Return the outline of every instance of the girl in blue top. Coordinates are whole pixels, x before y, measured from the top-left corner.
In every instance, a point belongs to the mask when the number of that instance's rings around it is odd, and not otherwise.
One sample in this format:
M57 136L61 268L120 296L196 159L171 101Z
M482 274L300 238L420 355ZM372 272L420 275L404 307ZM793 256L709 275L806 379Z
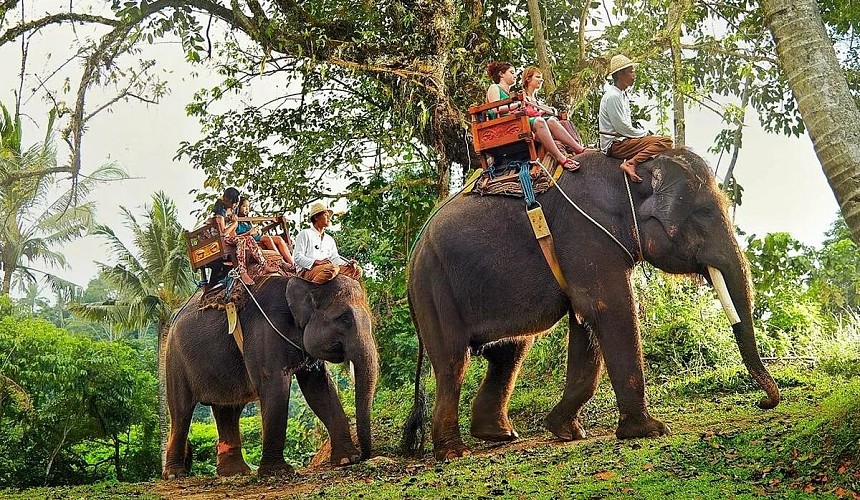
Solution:
M262 248L278 251L286 264L285 270L292 271L295 266L291 253L284 239L280 236L263 235L260 230L254 227L251 222L243 221L239 221L236 230L236 235L242 235L246 234L259 243ZM239 217L248 217L250 210L250 203L248 198L244 197L240 199L238 206L238 213Z

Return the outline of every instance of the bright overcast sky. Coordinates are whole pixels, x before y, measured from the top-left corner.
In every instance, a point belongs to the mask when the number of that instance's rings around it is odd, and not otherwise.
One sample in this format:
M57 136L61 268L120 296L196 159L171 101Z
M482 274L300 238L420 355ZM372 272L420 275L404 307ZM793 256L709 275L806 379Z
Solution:
M83 155L84 174L106 161L114 161L124 167L134 179L103 187L95 192L94 198L98 203L98 221L116 229L120 227L119 205L136 210L150 201L152 193L162 189L177 203L183 225L190 230L195 223L190 189L202 187L203 175L186 162L173 160L181 141L194 141L200 137L199 123L185 115L184 109L194 91L204 86L211 86L219 80L202 67L190 68L176 43L145 47L143 57L157 57L164 78L170 82L171 93L157 105L145 105L138 102L120 103L91 120L84 136ZM824 233L833 222L838 208L808 137L794 138L766 134L759 126L754 116L748 116L744 139L735 173L739 183L744 187L743 204L736 212L736 224L748 233L788 232L807 244L819 245ZM103 243L95 237L85 237L63 249L72 269L55 271L58 275L84 286L95 273L94 260L109 262ZM66 59L60 55L69 48L69 39L60 34L69 31L65 28L44 31L32 39L28 71L43 74L57 62ZM706 151L721 127L718 118L710 112L693 109L687 115L687 145L703 156L715 167L717 158ZM0 50L0 99L10 110L14 106L13 91L18 85L17 72L20 67L20 49L13 43ZM39 123L24 120L24 143L28 146L42 139L47 106L36 96L21 111ZM105 101L105 96L93 90L89 99L93 104ZM273 92L271 80L256 83L268 86L263 92ZM35 82L31 78L25 86L25 98ZM67 153L61 147L59 161L65 162ZM726 170L729 158L724 158L719 172ZM80 75L80 63L74 63L74 75Z

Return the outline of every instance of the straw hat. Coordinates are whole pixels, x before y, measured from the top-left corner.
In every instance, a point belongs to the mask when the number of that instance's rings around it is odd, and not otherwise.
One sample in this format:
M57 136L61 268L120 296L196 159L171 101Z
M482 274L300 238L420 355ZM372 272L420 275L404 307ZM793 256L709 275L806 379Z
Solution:
M324 212L328 212L330 218L333 214L333 211L324 203L320 202L316 202L311 205L309 214L308 219L312 220L314 216L320 213Z
M626 56L622 54L619 54L612 57L610 61L609 68L607 75L608 77L615 73L622 70L632 66L636 67L637 63L635 63Z

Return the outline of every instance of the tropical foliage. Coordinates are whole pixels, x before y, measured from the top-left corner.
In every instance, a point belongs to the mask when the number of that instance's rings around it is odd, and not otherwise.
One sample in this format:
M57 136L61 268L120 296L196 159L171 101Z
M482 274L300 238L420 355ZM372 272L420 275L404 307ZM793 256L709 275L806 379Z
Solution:
M130 344L98 342L68 333L43 320L19 316L5 309L0 320L0 350L6 354L0 364L0 454L0 484L8 486L75 483L103 478L126 480L145 480L158 465L156 415L151 403L155 398L154 355ZM9 298L0 296L0 302L9 303Z
M92 225L95 206L88 198L94 188L104 182L122 179L127 176L122 169L112 164L101 166L90 174L79 178L66 189L58 192L56 188L58 177L54 174L30 176L31 172L50 171L56 166L56 152L52 140L53 112L48 121L48 131L44 140L26 149L22 145L22 129L19 115L12 116L0 102L0 197L0 269L2 273L2 286L0 294L8 294L14 279L23 289L38 282L37 274L43 275L57 290L74 288L69 284L49 273L37 269L32 265L39 263L52 267L66 267L65 257L55 249L59 246L85 234Z

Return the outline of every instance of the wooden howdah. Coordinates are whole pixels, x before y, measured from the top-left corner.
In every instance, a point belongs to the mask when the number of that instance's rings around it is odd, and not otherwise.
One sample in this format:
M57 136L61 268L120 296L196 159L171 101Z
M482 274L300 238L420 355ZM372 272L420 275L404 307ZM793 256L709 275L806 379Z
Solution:
M529 119L524 110L524 97L522 93L518 93L509 98L480 105L470 106L469 111L471 118L471 130L474 148L483 169L488 168L487 154L497 157L520 153L527 153L530 160L536 161L538 157L530 124ZM498 108L518 101L521 105L513 112L499 116ZM490 111L496 111L496 117L491 117Z
M225 268L232 267L231 255L236 250L233 246L226 243L223 235L219 233L214 217L206 221L204 225L192 231L185 232L189 260L194 271L200 270L203 281L208 281L210 285L221 278L226 272ZM291 252L293 247L291 238L289 236L289 224L287 218L282 216L256 217L237 217L236 220L264 224L260 229L263 234L278 233L285 241ZM206 272L207 267L212 271L207 279Z

